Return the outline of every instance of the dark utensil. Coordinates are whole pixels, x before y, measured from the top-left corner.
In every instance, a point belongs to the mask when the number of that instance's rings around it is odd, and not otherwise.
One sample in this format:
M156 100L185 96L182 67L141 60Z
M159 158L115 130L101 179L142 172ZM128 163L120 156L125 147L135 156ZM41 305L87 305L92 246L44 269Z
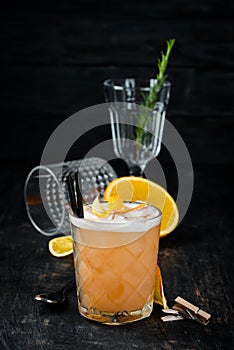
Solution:
M35 296L35 300L46 303L56 304L60 304L65 302L66 298L66 294L73 288L76 286L75 278L69 282L61 289L55 292L50 293L46 293L38 294Z

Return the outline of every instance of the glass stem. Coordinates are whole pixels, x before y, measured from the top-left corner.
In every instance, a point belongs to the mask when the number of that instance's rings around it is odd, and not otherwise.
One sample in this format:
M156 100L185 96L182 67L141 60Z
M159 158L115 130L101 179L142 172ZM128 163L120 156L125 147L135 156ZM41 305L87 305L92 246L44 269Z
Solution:
M129 170L129 174L130 176L134 176L143 177L143 175L145 167L144 165L141 166L136 163L136 162L129 160L125 160L128 166Z

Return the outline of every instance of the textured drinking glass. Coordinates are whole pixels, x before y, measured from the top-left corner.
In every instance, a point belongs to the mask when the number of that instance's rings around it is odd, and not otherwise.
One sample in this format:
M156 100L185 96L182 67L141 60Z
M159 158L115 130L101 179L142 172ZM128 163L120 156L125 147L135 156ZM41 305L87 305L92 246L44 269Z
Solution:
M91 202L98 195L102 196L107 185L117 176L111 165L104 160L100 158L93 157L80 160L69 161L62 164L57 164L42 166L38 166L31 170L25 182L24 195L26 210L30 221L35 228L41 233L47 236L52 236L58 233L70 234L69 212L68 195L66 185L66 179L68 175L73 175L78 169L81 178L82 190L82 195L84 202Z
M147 206L152 211L148 218L138 217L139 214L131 212L131 219L127 222L117 222L116 219L109 221L105 219L100 222L91 220L87 218L80 219L70 213L74 260L77 287L78 307L80 314L89 319L110 325L116 325L128 323L146 318L151 314L153 307L153 300L156 275L155 273L157 261L161 217L161 213L158 209L151 206ZM85 206L85 213L87 209Z
M171 82L165 81L160 89L155 92L154 100L155 102L151 109L145 108L144 106L151 89L154 85L156 81L155 79L142 80L126 78L113 80L109 79L104 82L104 89L105 101L111 104L110 113L112 133L113 142L115 154L127 161L131 175L142 175L148 161L152 159L158 155L160 151L166 112L168 106L171 88ZM140 174L135 173L140 166ZM138 123L138 126L129 126L133 123L135 125ZM125 104L120 104L117 102L125 102ZM139 122L136 121L138 117Z

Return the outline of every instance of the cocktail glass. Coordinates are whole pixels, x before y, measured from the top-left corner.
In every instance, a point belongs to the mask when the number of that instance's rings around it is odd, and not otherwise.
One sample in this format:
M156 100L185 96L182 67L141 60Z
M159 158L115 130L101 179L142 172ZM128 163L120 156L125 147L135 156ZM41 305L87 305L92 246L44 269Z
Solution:
M128 323L148 317L152 313L155 281L161 218L161 212L157 208L146 205L147 208L141 210L149 210L150 214L142 216L137 209L132 211L129 220L122 222L115 219L105 220L97 218L93 221L89 218L80 219L70 213L71 228L73 240L73 244L74 262L77 286L78 306L80 314L89 319L110 325L116 325ZM125 205L135 206L138 203L125 203ZM85 207L85 212L91 210L90 207Z
M148 162L159 154L161 147L161 143L163 132L165 117L170 97L171 85L170 81L164 81L162 86L156 89L152 97L152 104L147 103L149 95L157 81L154 79L138 79L127 78L123 79L109 79L104 82L104 89L105 101L110 103L110 113L112 136L115 154L125 160L129 168L130 175L135 175L142 176L145 168ZM138 114L136 114L135 110L138 110Z

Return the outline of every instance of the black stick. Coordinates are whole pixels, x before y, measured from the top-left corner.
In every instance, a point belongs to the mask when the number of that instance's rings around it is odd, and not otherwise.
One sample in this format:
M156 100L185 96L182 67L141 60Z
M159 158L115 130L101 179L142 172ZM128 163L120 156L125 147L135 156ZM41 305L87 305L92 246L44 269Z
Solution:
M78 216L79 212L77 207L75 194L74 185L74 181L72 176L70 175L68 175L67 180L68 193L69 193L71 207L73 212Z
M78 170L75 174L76 193L77 195L77 206L78 212L77 216L80 218L84 218L83 204L82 193L81 180Z

